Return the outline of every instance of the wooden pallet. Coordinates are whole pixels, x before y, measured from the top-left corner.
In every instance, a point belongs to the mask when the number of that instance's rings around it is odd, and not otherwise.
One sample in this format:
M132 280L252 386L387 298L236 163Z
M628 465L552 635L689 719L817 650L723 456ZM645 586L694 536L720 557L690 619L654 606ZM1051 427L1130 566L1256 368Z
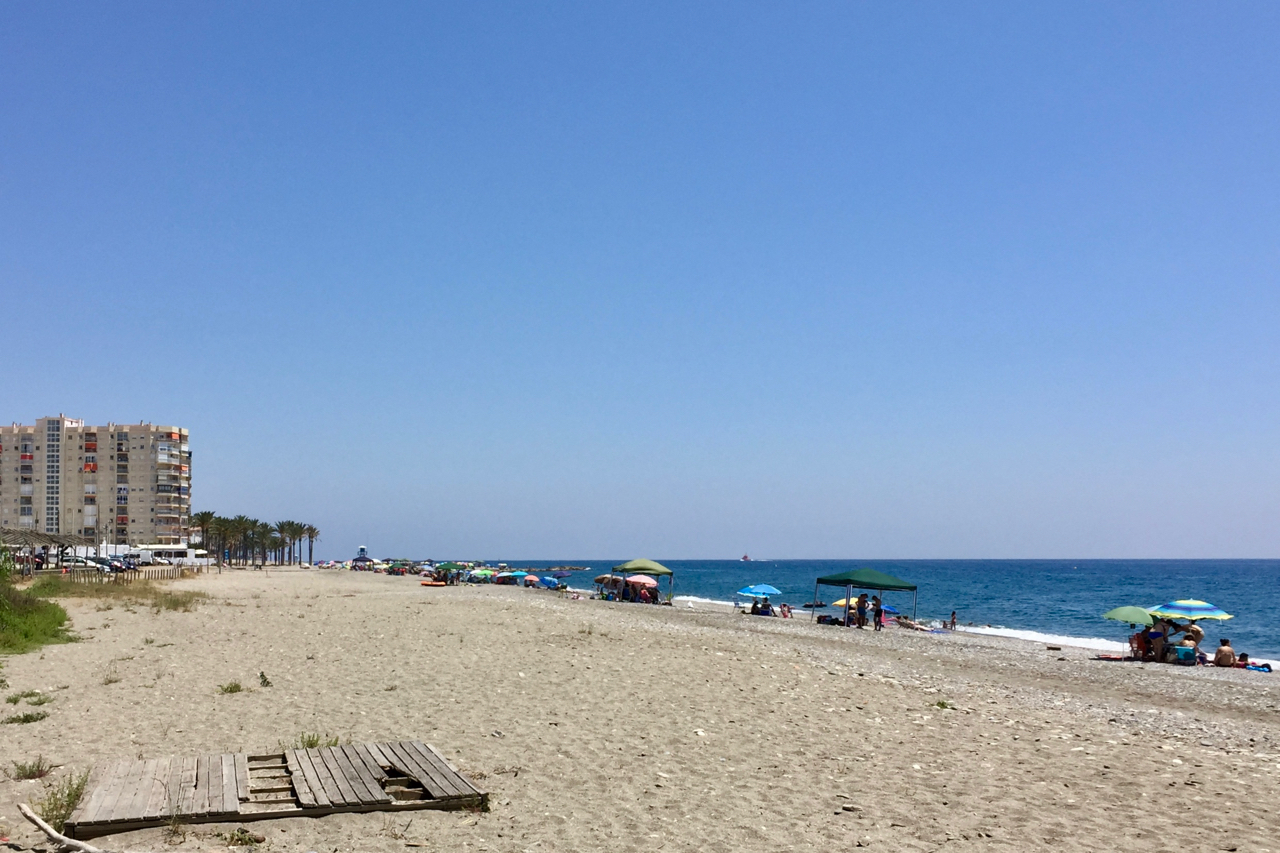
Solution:
M316 817L335 813L414 809L487 808L488 794L479 790L432 747L417 740L290 750L272 754L221 754L142 760L126 759L94 767L83 799L66 824L66 835L79 839L170 824L175 820L182 823L232 822L301 816Z

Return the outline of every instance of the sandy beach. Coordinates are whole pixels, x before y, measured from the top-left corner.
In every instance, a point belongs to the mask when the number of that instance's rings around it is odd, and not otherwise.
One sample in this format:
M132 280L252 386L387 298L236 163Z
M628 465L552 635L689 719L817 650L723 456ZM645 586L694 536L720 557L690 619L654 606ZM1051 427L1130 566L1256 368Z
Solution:
M341 571L276 570L214 574L174 584L211 595L191 612L160 612L80 600L65 603L81 641L6 659L7 693L37 689L53 696L40 723L0 726L0 760L4 767L42 755L60 765L54 777L112 759L274 749L306 730L357 741L419 739L432 744L492 795L489 813L411 812L265 821L249 825L272 851L804 850L864 847L887 850L1280 850L1280 675L1094 661L1095 652L979 636L840 630L795 620L753 619L710 608L622 605L502 587L422 588L414 579ZM94 843L127 850L224 850L230 825L191 825L177 845L156 829L106 837ZM0 825L19 850L47 844L15 807L40 798L41 781L0 781ZM250 689L224 696L217 686L235 680Z

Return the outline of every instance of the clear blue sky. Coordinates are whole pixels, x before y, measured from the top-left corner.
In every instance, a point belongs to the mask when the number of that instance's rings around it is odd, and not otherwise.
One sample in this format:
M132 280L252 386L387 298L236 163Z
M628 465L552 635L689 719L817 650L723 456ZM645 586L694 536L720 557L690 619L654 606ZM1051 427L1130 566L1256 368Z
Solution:
M1280 5L1256 3L642 3L10 3L0 6L0 310L6 342L0 420L26 422L57 411L99 422L149 419L192 429L195 508L317 523L324 557L350 557L361 543L378 554L447 557L1046 557L1278 556L1280 545Z

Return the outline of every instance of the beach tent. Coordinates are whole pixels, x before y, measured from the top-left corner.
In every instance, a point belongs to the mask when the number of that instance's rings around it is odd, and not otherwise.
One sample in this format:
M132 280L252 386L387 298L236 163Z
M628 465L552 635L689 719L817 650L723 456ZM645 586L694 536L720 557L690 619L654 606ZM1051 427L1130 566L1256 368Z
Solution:
M616 566L610 572L626 575L644 575L656 577L667 576L669 585L668 600L672 599L674 594L674 571L655 561L646 559L635 559Z
M814 602L819 601L819 587L823 585L846 588L845 605L845 623L848 620L849 601L852 597L852 590L857 589L875 590L882 593L886 591L913 591L913 621L916 616L917 586L894 576L872 569L864 568L816 578ZM812 609L810 618L817 618L812 615L817 608Z

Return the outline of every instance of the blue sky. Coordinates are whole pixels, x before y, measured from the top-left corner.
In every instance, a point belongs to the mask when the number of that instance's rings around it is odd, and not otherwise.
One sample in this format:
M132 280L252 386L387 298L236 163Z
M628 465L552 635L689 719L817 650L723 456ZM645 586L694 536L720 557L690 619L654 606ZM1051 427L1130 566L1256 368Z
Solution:
M0 386L4 422L60 412L90 420L177 422L193 431L195 508L316 523L322 556L349 557L360 543L380 554L447 557L1125 557L1276 556L1280 548L1280 160L1280 6L1173 3L693 4L281 4L8 4L0 7L0 290L11 348Z

